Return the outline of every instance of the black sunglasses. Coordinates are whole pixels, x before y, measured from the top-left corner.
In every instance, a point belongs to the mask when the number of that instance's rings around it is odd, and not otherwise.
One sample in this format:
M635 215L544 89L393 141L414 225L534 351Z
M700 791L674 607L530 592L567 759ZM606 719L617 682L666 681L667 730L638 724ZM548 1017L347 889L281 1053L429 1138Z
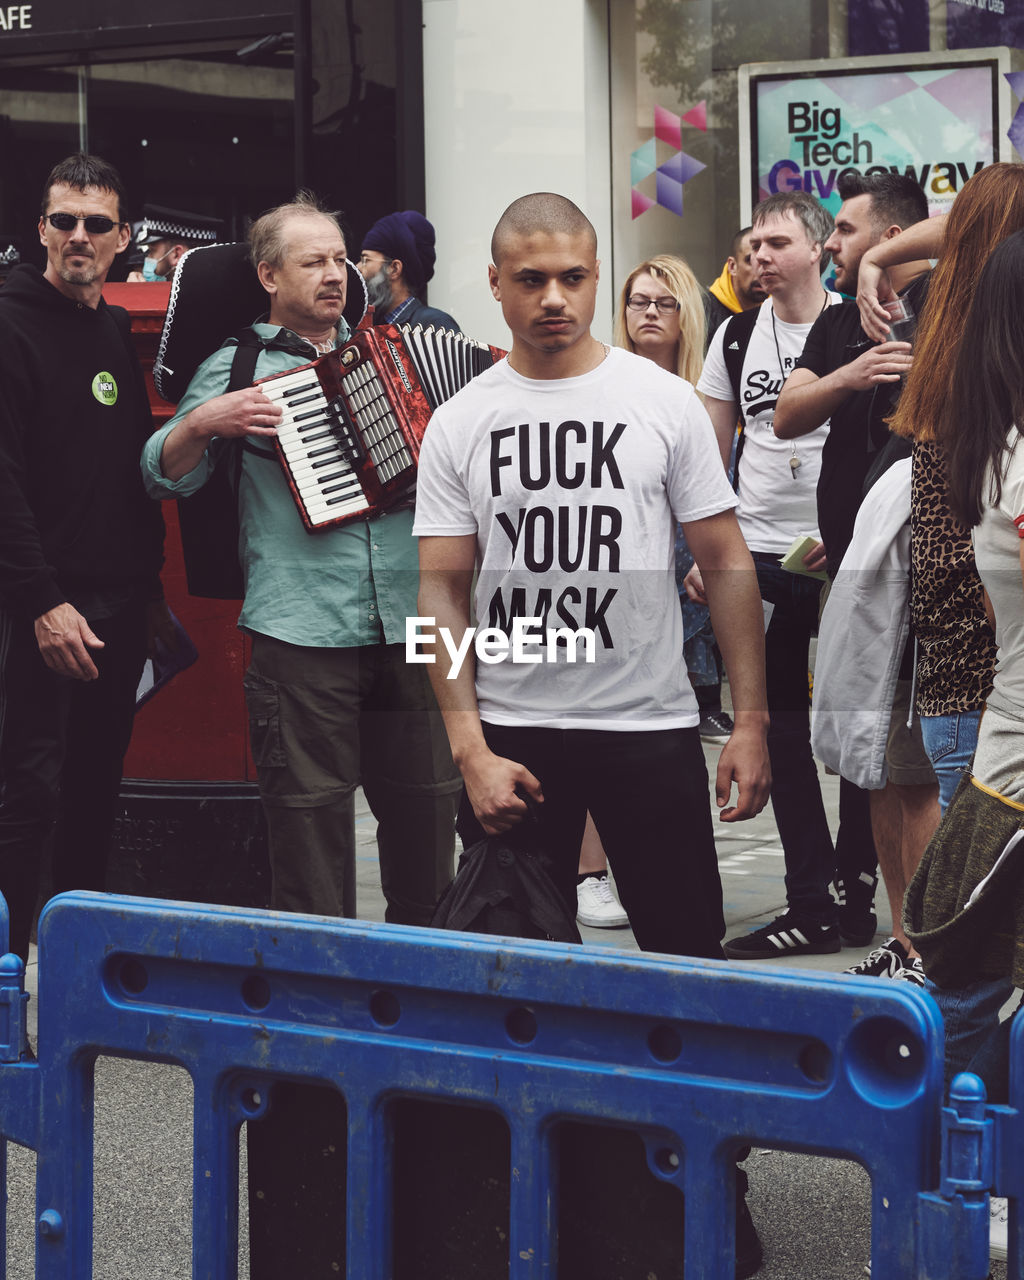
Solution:
M46 220L56 229L63 232L68 232L74 230L79 222L83 223L87 234L100 235L107 234L113 229L125 224L102 215L89 215L80 217L71 213L57 212L46 215Z

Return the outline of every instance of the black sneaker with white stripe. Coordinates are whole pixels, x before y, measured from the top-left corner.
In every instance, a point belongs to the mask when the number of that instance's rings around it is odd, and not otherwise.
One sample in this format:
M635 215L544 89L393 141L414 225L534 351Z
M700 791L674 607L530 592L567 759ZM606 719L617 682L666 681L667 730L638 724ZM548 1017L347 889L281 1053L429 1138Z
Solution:
M826 954L838 952L842 945L837 924L824 925L804 919L789 911L769 924L749 934L732 939L724 944L724 952L728 958L741 960L767 959L806 954Z

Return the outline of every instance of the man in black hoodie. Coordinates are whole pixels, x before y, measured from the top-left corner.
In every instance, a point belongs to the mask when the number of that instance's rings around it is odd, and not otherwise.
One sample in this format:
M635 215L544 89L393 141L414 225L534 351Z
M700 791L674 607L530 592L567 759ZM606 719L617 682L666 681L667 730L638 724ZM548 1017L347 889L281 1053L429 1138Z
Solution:
M19 265L0 291L0 627L0 888L11 911L11 949L27 959L30 928L46 857L52 846L54 889L103 888L124 755L130 738L136 690L160 593L163 527L159 509L144 493L137 459L152 425L142 373L131 345L128 313L106 305L100 293L115 256L129 241L120 177L108 163L79 153L56 165L44 187L39 233L47 252L46 270Z

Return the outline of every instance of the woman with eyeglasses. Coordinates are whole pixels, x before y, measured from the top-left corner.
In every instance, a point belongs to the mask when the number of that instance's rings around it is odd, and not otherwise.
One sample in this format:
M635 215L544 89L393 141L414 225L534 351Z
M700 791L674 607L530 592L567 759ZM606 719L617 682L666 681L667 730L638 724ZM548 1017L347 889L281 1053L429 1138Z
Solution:
M707 337L703 292L691 269L679 256L659 255L637 265L627 278L618 303L614 336L615 343L651 360L695 385L702 369ZM677 536L676 565L684 625L684 657L700 710L700 736L704 741L721 745L727 741L733 727L731 718L721 707L721 665L706 606L689 600L681 584L693 561L681 533Z
M646 358L695 384L701 371L705 348L706 324L702 290L689 266L679 257L660 254L639 264L627 277L618 302L614 332L615 344ZM676 569L684 621L684 655L700 712L700 732L702 739L724 745L732 730L732 719L721 709L721 672L707 607L688 600L681 584L693 561L681 532L677 532ZM628 921L607 878L607 866L598 834L588 814L578 873L578 922L591 927L606 928L624 927Z
M695 384L702 368L705 346L705 315L701 288L688 265L680 258L670 255L659 255L639 264L628 276L621 293L616 314L614 336L615 344L652 360L658 365Z

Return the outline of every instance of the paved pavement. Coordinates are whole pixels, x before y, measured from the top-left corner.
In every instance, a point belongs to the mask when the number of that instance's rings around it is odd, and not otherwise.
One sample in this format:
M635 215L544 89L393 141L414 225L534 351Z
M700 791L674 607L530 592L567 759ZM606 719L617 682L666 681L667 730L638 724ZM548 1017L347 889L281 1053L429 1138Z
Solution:
M94 1273L96 1280L183 1280L190 1275L190 1156L191 1100L188 1079L180 1069L103 1059L98 1063L95 1178L96 1234ZM766 1248L761 1280L861 1280L869 1253L870 1189L865 1170L851 1162L756 1149L746 1163L750 1177L749 1204ZM782 851L770 808L757 818L739 826L719 826L716 839L725 894L727 937L772 920L784 907ZM33 1273L32 1153L11 1146L8 1280L30 1280ZM358 814L358 879L360 916L383 920L372 815L361 802ZM870 948L846 948L832 956L792 958L777 962L785 967L840 971L865 955ZM629 930L581 929L585 943L609 949L638 950ZM838 820L838 781L822 774L822 786L833 832ZM880 885L877 903L880 942L885 936L890 921ZM242 1240L239 1276L248 1280L247 1248ZM719 748L704 748L712 777ZM1006 1267L995 1265L992 1280L1003 1280ZM29 988L34 989L34 963L29 970Z

